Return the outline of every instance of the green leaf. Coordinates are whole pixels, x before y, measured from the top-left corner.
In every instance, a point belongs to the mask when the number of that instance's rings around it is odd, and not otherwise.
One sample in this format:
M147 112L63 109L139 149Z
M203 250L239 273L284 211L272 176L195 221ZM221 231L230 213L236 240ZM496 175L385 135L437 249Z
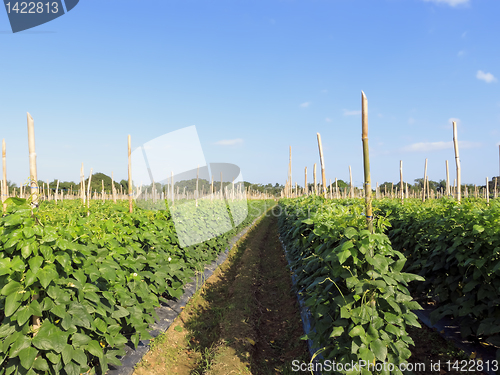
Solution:
M76 349L77 348L87 345L91 340L92 339L88 336L80 333L74 333L71 339L73 345Z
M349 240L358 234L358 232L355 228L351 227L349 227L345 229L344 234Z
M72 346L68 344L67 346L66 344L61 352L62 358L64 363L66 364L70 363L73 358L74 350Z
M57 271L54 270L52 266L48 266L48 265L38 270L40 271L37 272L37 277L44 288L47 288L51 281L58 278L59 275L58 275Z
M349 337L350 335L352 337L365 335L365 331L362 325L358 325L354 327L353 327L349 333Z
M373 363L373 362L375 358L374 353L372 353L369 349L365 348L360 348L359 351L359 357L362 357L360 358L368 363Z
M49 371L49 367L47 362L44 358L40 357L37 357L34 361L33 365L32 367L37 370L44 371Z
M476 223L473 227L473 234L483 233L482 232L484 231L484 227L481 226L477 224Z
M38 350L30 346L21 350L19 353L19 357L21 362L21 364L24 368L28 370L29 369L33 366L34 361L38 353Z
M20 294L16 292L16 293L9 294L5 300L5 306L4 315L8 317L15 313L21 304L21 294Z
M85 347L91 354L99 358L100 358L103 356L103 352L102 348L99 343L99 342L95 340L91 340Z
M331 338L335 337L340 336L344 333L344 327L334 327L329 337Z
M387 354L387 346L379 339L377 339L370 342L370 349L376 357L379 360L383 362L385 361Z
M31 341L33 340L29 337L24 335L20 335L13 343L10 349L9 354L10 357L13 358L19 355L20 351L31 346Z
M115 319L119 319L123 317L127 316L130 314L129 311L121 306L116 306L117 310L113 311L113 312L111 316Z
M102 319L98 318L94 320L94 324L97 329L103 333L106 333L107 331L107 325Z
M64 369L67 375L80 375L80 366L74 362L71 362L65 365Z
M17 293L17 292L22 290L23 288L21 284L19 282L15 281L11 281L1 289L1 294L6 296L11 294L13 293Z
M22 306L17 312L15 316L19 325L20 326L24 325L32 315L32 310L28 307L30 306Z

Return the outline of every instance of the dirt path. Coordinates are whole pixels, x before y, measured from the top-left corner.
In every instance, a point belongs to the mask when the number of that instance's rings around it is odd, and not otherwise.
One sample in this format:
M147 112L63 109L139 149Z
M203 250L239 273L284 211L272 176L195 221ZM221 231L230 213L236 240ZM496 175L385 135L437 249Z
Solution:
M133 375L160 374L207 374L218 375L241 374L301 374L291 371L293 359L304 363L309 359L306 342L299 339L303 333L297 301L291 287L291 278L278 236L276 218L271 215L266 217L233 248L227 262L209 278L201 291L196 294L166 332L153 342L151 350L137 367Z

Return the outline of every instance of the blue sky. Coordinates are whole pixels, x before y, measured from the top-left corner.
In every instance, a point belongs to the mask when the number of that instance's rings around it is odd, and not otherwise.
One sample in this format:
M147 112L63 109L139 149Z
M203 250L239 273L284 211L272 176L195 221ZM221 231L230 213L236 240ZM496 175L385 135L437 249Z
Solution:
M7 141L7 178L18 184L29 177L26 111L30 112L35 121L39 180L79 181L80 163L84 162L86 177L90 170L114 175L117 180L127 177L127 134L131 135L134 148L164 134L195 124L206 161L233 163L240 166L245 180L260 183L284 183L287 177L288 147L292 146L293 180L302 185L304 169L307 165L310 177L314 162L319 164L316 133L322 134L327 179L348 179L348 165L352 166L355 185L362 186L361 89L367 94L369 111L369 136L373 182L399 181L399 160L403 160L405 182L422 177L427 157L429 179L445 179L445 160L449 160L452 180L455 176L451 121L457 119L463 183L484 184L485 177L499 176L500 108L500 48L498 43L500 3L496 0L214 0L83 0L70 12L52 22L12 35L6 12L0 9L0 137Z

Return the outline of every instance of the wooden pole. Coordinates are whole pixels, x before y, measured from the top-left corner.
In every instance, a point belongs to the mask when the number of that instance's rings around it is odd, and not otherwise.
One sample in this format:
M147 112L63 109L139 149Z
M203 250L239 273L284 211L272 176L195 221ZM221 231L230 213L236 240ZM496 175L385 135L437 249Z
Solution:
M307 165L305 168L305 185L304 183L305 194L307 197L308 193L307 177Z
M174 178L173 171L171 171L171 193L172 207L174 204L175 197L174 184Z
M403 178L403 163L401 159L400 162L400 185L401 201L402 205L404 202L404 195Z
M350 184L350 198L353 198L354 196L354 192L352 180L352 174L351 167L349 164L349 168ZM363 95L364 97L364 94ZM365 99L366 101L366 98Z
M338 185L337 178L335 178L335 186L336 196L337 200L339 198Z
M446 160L446 195L448 196L450 195L450 191L449 174L449 167L448 160Z
M132 136L128 135L128 187L129 213L133 213L132 193L133 195L132 184L132 179L131 158L131 137Z
M57 204L58 195L59 181L58 179L57 182L54 198L55 198L55 203Z
M80 184L80 193L83 204L85 207L85 193L84 176L84 165L82 162L80 174L81 179Z
M362 90L362 134L363 156L364 173L365 193L366 218L368 230L373 234L373 215L372 211L371 190L370 160L369 157L368 130L368 113L367 98ZM350 172L351 170L350 166L349 168ZM351 181L351 187L352 185L352 179ZM373 253L370 255L373 256Z
M494 199L498 198L497 197L497 181L498 177L495 177L494 182Z
M91 168L88 182L87 191L87 209L89 209L91 196L91 183L92 173L93 169ZM87 216L89 216L89 210L87 213Z
M488 206L489 204L489 186L488 177L486 177L486 199Z
M112 188L113 202L116 203L116 189L114 183L114 176L112 171L112 177L111 175L112 181Z
M32 208L38 207L39 203L38 201L39 197L39 189L37 181L37 173L36 158L35 145L34 122L32 116L27 112L28 133L29 151L30 173L30 183L32 199Z
M456 167L457 179L457 200L460 205L461 202L461 169L459 155L459 151L457 135L457 128L456 123L457 122L453 121L453 139L455 154Z
M313 170L314 186L314 191L315 195L318 195L317 183L316 172L316 163L314 163Z
M5 213L6 209L6 204L4 203L8 196L8 190L6 172L6 148L5 139L3 139L2 142L2 161L3 169L2 190L2 196L3 210Z
M325 199L326 197L326 182L325 169L323 153L321 138L320 133L317 133L317 138L319 151L320 161L321 170L322 176L323 192Z
M426 157L425 161L424 174L423 187L422 202L425 202L425 196L426 198L425 192L426 194L426 189L427 171L427 163L428 159Z

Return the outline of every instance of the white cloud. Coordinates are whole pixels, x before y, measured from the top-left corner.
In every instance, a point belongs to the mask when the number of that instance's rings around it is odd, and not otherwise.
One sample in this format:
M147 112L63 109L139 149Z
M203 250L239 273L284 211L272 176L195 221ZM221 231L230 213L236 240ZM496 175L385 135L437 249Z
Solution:
M406 146L401 149L401 151L406 152L426 152L437 151L447 149L453 149L453 141L448 141L446 142L442 141L437 142L420 142L411 144ZM464 149L480 147L481 143L465 141L459 141L459 148Z
M309 102L305 102L301 104L298 106L302 108L307 108L309 107L311 103Z
M222 140L215 142L216 145L229 146L235 145L243 143L243 139L239 138L235 139L225 140Z
M482 80L488 83L496 82L498 80L490 73L486 73L481 70L479 70L476 75L476 78L480 80Z
M432 2L440 4L446 4L451 6L454 7L458 5L464 4L468 4L469 2L469 0L423 0L427 2Z
M330 118L326 118L325 121L328 122L332 122L332 120Z
M343 111L343 115L346 116L351 116L360 115L361 113L361 111L357 110L350 110L344 109Z

